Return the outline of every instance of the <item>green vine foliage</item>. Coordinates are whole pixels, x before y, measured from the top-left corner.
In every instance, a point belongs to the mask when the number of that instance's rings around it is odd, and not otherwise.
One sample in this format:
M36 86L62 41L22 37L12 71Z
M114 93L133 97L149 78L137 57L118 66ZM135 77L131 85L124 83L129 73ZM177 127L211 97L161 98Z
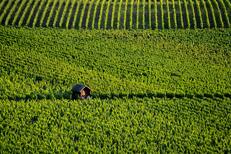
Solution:
M121 93L129 94L130 92L137 93L164 93L197 94L230 93L230 78L226 75L230 73L229 42L229 29L224 34L218 31L201 30L193 31L188 30L184 31L176 32L172 30L160 32L152 31L147 31L143 32L139 31L122 31L116 30L112 32L108 31L83 31L66 30L38 29L33 32L33 30L8 28L1 27L1 61L0 65L2 69L0 74L8 74L1 80L1 85L8 85L2 88L1 98L5 98L9 97L15 99L19 93L23 98L30 97L30 93L39 93L43 91L47 92L47 88L43 89L43 86L54 89L54 93L58 93L57 87L61 87L62 91L68 91L73 83L80 82L86 83L95 90L104 93ZM28 79L28 83L20 83ZM20 85L25 86L23 89ZM16 79L19 75L20 79Z
M137 0L102 0L104 1L96 0L69 0L65 1L61 0L51 0L29 1L26 0L16 1L9 0L11 1L2 1L0 4L0 24L5 25L21 27L21 26L36 27L41 27L43 26L50 27L82 29L154 29L169 29L174 28L180 29L195 28L193 29L202 28L230 28L230 19L229 14L231 14L231 8L230 10L231 3L226 0L219 1L215 0L200 1L194 0Z
M105 0L103 6L100 0L95 1L65 1L65 6L60 8L59 1L43 0L27 3L23 0L17 2L2 0L0 4L0 24L7 23L7 26L0 26L0 153L230 153L231 103L231 52L230 40L231 32L228 16L230 9L224 9L231 4L227 0L217 3L213 0L203 2L203 7L207 6L217 8L221 6L220 10L208 9L207 16L213 13L212 19L219 19L214 29L199 29L207 27L201 21L211 22L203 19L205 12L197 8L201 8L201 3L195 0L181 2L168 0L168 8L165 0L145 1L122 1ZM124 13L117 15L120 9L123 13L125 7L134 14L143 15L142 20L129 21L129 28L133 29L139 21L145 22L145 15L149 16L149 22L156 26L169 24L176 29L177 20L186 10L190 16L190 10L195 9L193 15L194 29L144 30L117 30L111 25L114 21L118 22L119 27L124 24L120 18L125 18ZM83 100L71 100L71 87L77 83L82 83L90 87L92 91L91 99ZM84 12L86 8L94 13L93 20L97 17L101 18L91 30L82 29L81 24L85 22L84 13L90 18L90 12ZM173 20L167 20L168 23L161 23L157 17L158 11L157 7L162 9L164 17L169 14L165 11L174 8ZM71 29L41 28L41 26L50 26L55 25L65 28L80 28L81 30ZM135 5L147 3L149 9L140 6L137 14L137 7L132 8L124 5ZM95 30L94 27L112 27L116 30ZM65 25L66 18L60 16L63 9L68 21ZM183 7L188 6L188 10L184 8L180 12L179 4ZM112 18L119 19L111 21L110 12L114 12ZM99 7L89 9L89 4ZM18 12L15 5L21 3ZM23 27L32 24L33 28ZM131 19L137 18L129 13ZM18 27L14 27L13 23L18 23ZM222 26L220 20L225 19ZM157 9L150 12L150 8ZM124 7L115 6L120 4ZM21 14L23 19L18 18ZM155 18L156 22L150 21ZM27 12L22 12L23 8Z

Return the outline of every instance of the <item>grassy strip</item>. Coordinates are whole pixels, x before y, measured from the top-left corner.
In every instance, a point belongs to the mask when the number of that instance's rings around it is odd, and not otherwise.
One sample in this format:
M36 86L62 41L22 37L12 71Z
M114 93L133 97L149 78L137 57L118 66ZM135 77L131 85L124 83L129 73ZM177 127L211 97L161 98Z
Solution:
M91 27L93 26L91 25L90 27L89 23L90 15L92 9L96 9L94 8L98 6L96 6L93 8L92 8L94 1L95 0L91 0L87 14L86 21L86 28ZM93 20L95 19L94 17Z
M123 24L120 22L121 20L120 21L121 17L121 9L123 1L124 0L120 0L119 5L118 13L117 22L117 29L120 29L120 24Z
M161 16L161 21L162 19L161 26L163 30L165 28L164 15L163 2L163 1L164 0L160 0Z
M173 9L174 15L174 27L176 30L178 26L177 25L177 18L175 4L175 0L172 0Z
M152 4L151 0L148 0L148 9L149 15L148 13L149 17L149 29L152 29L152 24L151 11L151 2Z
M44 5L45 2L46 4L46 0L42 0L42 2L41 0L37 11L33 20L32 27L35 27L37 22L38 17L43 5Z
M206 5L205 0L202 0L202 3L205 11L206 19L206 23L208 28L210 28L210 24L208 12Z
M106 15L104 24L104 28L107 29L108 24L107 26L108 20L109 10L111 2L111 0L107 1L108 5L107 6L106 13L105 11ZM118 21L117 23L119 23Z
M196 0L194 0L196 3L197 8L200 20L200 28L204 28L203 21L202 17L201 8L198 1Z
M103 0L101 4L100 12L98 26L97 25L98 29L100 29L103 23L102 22L103 10L104 12L103 8L104 10L104 6L106 2L106 0ZM114 18L112 18L112 24L113 24ZM113 26L111 27L115 28ZM114 15L114 14L113 13L113 15Z
M15 10L15 6L17 6L16 3L18 4L19 4L19 2L17 3L16 0L13 4L13 6L9 11L6 17L5 21L5 25L8 25L9 23L9 21L12 16L12 14ZM6 10L7 10L7 8L3 8ZM4 14L4 10L3 12L2 16ZM1 20L0 23L2 22ZM12 5L12 4L11 3L11 5ZM9 8L8 7L8 9L9 9ZM0 16L0 18L1 18L1 17Z
M127 10L128 4L128 0L126 0L124 12L124 16L123 29L126 29L127 15Z
M142 9L143 15L142 14L143 19L142 21L143 29L145 29L145 12L146 0L144 0L142 1L143 7Z
M228 0L224 0L224 1L227 5L226 9L227 8L228 10L228 7L230 11L231 9L231 2ZM229 19L231 22L231 16L229 14ZM230 26L231 28L231 25Z
M71 17L71 14L74 8L74 6L76 2L76 0L70 2L71 4L70 9L68 13L66 23L63 22L64 25L65 23L65 28L68 29L70 21L71 19L72 21Z
M63 0L59 0L58 4L58 8L56 10L55 8L55 13L54 20L52 24L52 27L56 27L56 24L58 24L57 21L58 23L59 14L64 3L64 1ZM65 15L63 14L63 12L61 16Z
M196 29L197 27L196 17L194 8L194 4L193 0L190 0L190 6L192 11L193 17L193 21L194 27L192 28Z
M77 28L77 26L76 22L78 13L80 13L79 10L80 7L83 2L82 0L78 2L77 1L77 6L74 16L73 22L71 27L73 28ZM75 26L75 24L76 24L76 25Z
M15 15L15 17L12 22L12 25L16 26L16 22L20 15L20 12L22 12L23 7L27 2L27 0L22 0L21 4L20 5L17 9L17 11Z
M92 28L93 30L95 25L96 15L97 9L100 2L100 0L97 0L96 3L95 7L94 7L93 20L92 24ZM98 26L98 23L97 24Z
M225 1L228 5L227 8L228 6L230 10L231 8L231 2L229 0L225 0Z
M0 23L2 23L2 21L7 12L7 11L13 3L15 1L11 0L7 3L7 4L3 11L3 12L0 16Z
M37 5L38 5L39 1L35 1L35 3L33 5L29 15L26 21L26 24L24 25L29 25L31 20L33 19L31 19ZM15 19L14 19L13 23L17 20ZM16 16L16 15L15 14L15 16Z
M65 3L64 9L60 20L58 26L61 27L62 27L66 13L68 13L69 10L70 13L71 7L68 11L68 9L70 1L71 0L67 0L63 3ZM68 19L68 16L67 17Z
M216 19L215 14L212 3L211 4L211 0L208 0L209 5L212 13L213 23L214 21L214 28L217 28L217 23Z
M222 17L221 11L218 4L216 0L213 0L213 2L216 8L217 11L218 9L219 15L219 19L221 24L221 28L224 28L224 23Z
M134 4L134 0L131 0L131 4L130 2L131 6L130 13L130 26L129 26L131 30L133 27L133 12Z
M8 0L2 0L0 3L0 10L4 9L3 8L4 3Z
M158 22L157 9L157 0L154 0L154 8L155 12L154 10L155 18L155 28L158 29Z
M184 23L182 10L182 6L181 5L182 1L178 0L179 11L180 13L181 24L181 28L184 28Z
M115 15L116 10L114 9L116 9L117 1L118 0L114 0L112 10L112 15L111 26L114 30L115 29L114 25Z
M172 28L171 25L170 11L169 6L169 0L166 0L167 9L168 17L167 16L168 20L168 28Z
M137 0L136 5L137 3L137 12L136 25L136 29L139 29L139 24L140 10L140 0Z
M231 27L229 18L229 14L228 13L225 5L223 0L218 1L221 3L221 6L224 12L226 21L227 21L228 27Z
M190 22L189 15L188 6L188 2L186 0L182 1L184 2L184 6L186 11L186 15L187 23L188 27L186 28L190 28Z
M50 11L47 19L48 19L46 23L46 27L48 27L50 23L51 24L53 24L49 22L51 22L51 18L54 12L55 10L56 12L56 6L58 2L58 0L54 0L53 3L52 7Z
M106 10L106 19L104 23L104 24L106 28L104 29L106 29L110 26L111 20L109 24L108 19L109 18L108 15L109 17L110 6L113 1L114 0L110 0L108 1L109 3Z
M86 4L87 6L88 1L84 1L86 2L83 2L83 7L81 11L80 18L80 20L78 24L78 28L81 29L82 27L82 23L84 15L85 10L86 8ZM93 23L95 20L96 19L93 19ZM92 23L92 25L93 25L93 24Z
M49 6L53 3L49 1L48 1L45 7L43 13L42 11L42 15L41 18L39 22L39 26L41 27L45 21L44 21L47 13L48 11ZM49 15L48 14L48 16L49 16Z
M26 6L26 7L23 12L22 16L21 16L19 21L18 26L21 26L26 15L26 14L29 10L31 5L32 5L33 1L29 1L29 2Z

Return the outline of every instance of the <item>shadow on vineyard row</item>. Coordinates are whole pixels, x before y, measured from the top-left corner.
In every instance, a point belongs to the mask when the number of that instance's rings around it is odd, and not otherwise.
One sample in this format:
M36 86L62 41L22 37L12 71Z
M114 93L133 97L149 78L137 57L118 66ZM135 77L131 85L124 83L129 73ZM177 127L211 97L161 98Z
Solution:
M131 93L127 94L119 93L112 93L108 94L102 93L95 93L90 97L93 99L124 99L141 98L139 99L148 98L157 98L176 99L186 99L184 98L193 99L211 99L219 101L220 100L227 98L231 99L231 94L229 93L223 93L225 94L219 93L207 93L187 94L181 93L183 94L175 93ZM58 99L70 99L71 101L71 93L70 91L67 91L63 92L59 92L46 94L34 93L29 94L23 97L17 96L13 96L15 97L8 96L7 100L20 101L38 100L49 99L47 100ZM3 99L4 98L0 98L1 99Z

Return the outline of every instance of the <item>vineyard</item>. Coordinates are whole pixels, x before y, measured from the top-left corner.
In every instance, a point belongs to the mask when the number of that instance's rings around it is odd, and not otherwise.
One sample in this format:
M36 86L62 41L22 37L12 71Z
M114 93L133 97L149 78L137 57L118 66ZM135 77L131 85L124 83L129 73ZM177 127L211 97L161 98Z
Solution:
M192 29L201 28L227 28L231 27L231 4L230 0L150 0L76 0L4 0L0 0L0 24L3 25L37 27L58 27L70 29L171 29L188 28Z
M231 0L225 0L0 0L0 153L226 153L231 153ZM92 92L90 99L74 100L70 97L72 86L77 83L81 83L91 88Z
M146 30L78 30L72 29L8 27L0 25L0 153L71 153L80 152L105 153L109 152L120 153L230 153L231 137L231 49L230 43L231 29L185 29L160 31ZM92 98L88 100L70 100L71 88L74 83L84 83L92 89Z

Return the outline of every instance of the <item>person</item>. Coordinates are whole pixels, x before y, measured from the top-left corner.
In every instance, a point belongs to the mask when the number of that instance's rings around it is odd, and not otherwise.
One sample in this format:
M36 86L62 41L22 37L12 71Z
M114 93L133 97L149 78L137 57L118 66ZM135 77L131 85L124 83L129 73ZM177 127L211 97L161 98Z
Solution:
M85 86L82 84L77 84L73 86L72 89L72 99L90 99L90 95L91 91L89 87Z

